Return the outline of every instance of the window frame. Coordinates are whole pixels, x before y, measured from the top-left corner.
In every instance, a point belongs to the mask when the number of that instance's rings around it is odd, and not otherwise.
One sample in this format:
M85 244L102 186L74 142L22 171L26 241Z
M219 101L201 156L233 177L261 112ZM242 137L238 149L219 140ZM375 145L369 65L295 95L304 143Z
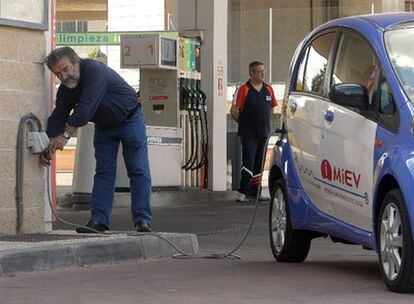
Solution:
M326 75L330 75L332 62L334 53L336 50L340 28L334 27L322 31L317 33L313 37L309 39L307 43L302 47L300 55L298 57L297 62L299 62L296 67L294 77L295 82L294 89L292 93L304 95L315 96L321 98L328 99L329 101L328 95L329 91L327 88L327 79ZM311 91L303 91L303 84L307 69L307 64L309 57L309 51L310 47L315 40L327 34L334 34L332 45L328 56L326 73L324 78L324 82L321 94ZM302 58L306 55L304 71L302 79L302 87L301 91L297 90L297 83L300 66L302 63Z
M49 7L49 1L47 0L43 0L43 22L39 23L34 22L22 21L16 19L0 18L0 25L4 25L9 26L22 28L29 29L47 31L49 28L49 13L48 15Z
M295 90L292 91L299 92L303 92L303 87L304 77L306 73L306 68L309 52L309 46L307 46L303 51L303 53L301 53L301 58L300 56L299 64L297 69L295 85ZM303 73L301 79L301 90L297 90L298 82L299 75L302 64L304 64L303 69Z
M56 24L56 33L87 33L88 31L88 20L66 20L64 21L57 21ZM67 25L71 25L69 24L73 24L74 28L73 30L66 30L65 27ZM79 30L80 24L82 28L82 31ZM85 29L86 28L85 32L83 29Z

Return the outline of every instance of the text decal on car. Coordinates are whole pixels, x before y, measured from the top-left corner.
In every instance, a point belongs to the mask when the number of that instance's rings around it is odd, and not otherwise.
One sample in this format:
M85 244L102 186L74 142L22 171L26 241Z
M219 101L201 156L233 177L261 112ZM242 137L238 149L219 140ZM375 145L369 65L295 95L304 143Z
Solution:
M325 179L345 185L349 187L358 189L360 184L361 174L357 173L354 171L348 169L340 168L336 166L332 166L329 161L325 159L321 164L321 175L323 179Z

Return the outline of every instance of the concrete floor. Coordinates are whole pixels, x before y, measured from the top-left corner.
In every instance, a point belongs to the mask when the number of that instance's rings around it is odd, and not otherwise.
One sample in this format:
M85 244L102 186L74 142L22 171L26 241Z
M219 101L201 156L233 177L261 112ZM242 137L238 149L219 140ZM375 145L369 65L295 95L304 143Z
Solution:
M135 263L130 263L18 275L16 277L0 278L0 303L77 303L149 303L296 303L384 303L403 304L414 303L414 295L400 295L387 291L381 279L376 255L371 251L364 250L359 246L335 244L327 239L318 239L313 241L311 251L305 263L297 264L284 264L275 262L270 251L266 224L268 204L260 204L257 221L244 246L237 252L242 255L242 260L177 260L173 259L151 260ZM154 208L154 229L161 231L190 232L197 233L201 249L207 251L218 249L228 251L236 245L244 233L254 206L230 202L191 205L183 207L166 207ZM113 218L114 229L130 228L129 210L115 208ZM60 214L67 219L82 220L87 218L88 212L65 211Z

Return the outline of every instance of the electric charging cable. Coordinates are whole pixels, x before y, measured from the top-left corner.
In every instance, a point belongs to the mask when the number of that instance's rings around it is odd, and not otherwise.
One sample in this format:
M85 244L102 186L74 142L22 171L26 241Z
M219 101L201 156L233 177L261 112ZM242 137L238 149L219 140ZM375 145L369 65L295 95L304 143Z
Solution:
M182 250L172 242L160 234L155 232L137 233L127 233L126 236L151 236L156 237L164 241L178 252L170 257L177 259L225 259L223 258L232 259L241 259L241 256L235 253L243 244L252 230L256 217L259 204L259 199L262 187L260 182L255 200L255 207L247 230L239 243L231 250L227 252L220 252L216 251L204 253L189 253ZM109 232L102 232L86 226L67 221L60 217L52 205L52 201L50 195L50 166L47 169L47 182L48 202L53 214L58 220L67 225L77 228L83 228L88 230L91 232L102 235L110 235L123 234L118 232L113 233ZM267 137L262 154L261 163L260 181L262 180L263 172L266 156L268 142L275 132L283 134L284 130L276 130ZM49 159L51 159L50 151L47 148L44 155Z

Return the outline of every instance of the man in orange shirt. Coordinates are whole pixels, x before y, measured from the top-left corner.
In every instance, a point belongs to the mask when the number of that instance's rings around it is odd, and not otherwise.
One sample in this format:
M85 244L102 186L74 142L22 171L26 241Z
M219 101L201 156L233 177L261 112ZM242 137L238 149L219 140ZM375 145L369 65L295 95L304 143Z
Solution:
M270 123L270 118L272 110L277 104L272 87L264 82L265 78L265 67L263 63L258 61L254 61L249 64L249 71L250 79L238 89L236 103L240 110L238 122L238 134L241 138L242 150L242 162L240 188L239 189L240 195L237 200L241 202L254 201L258 193L258 187L261 182L262 158L265 150L266 138L271 134ZM260 195L259 199L264 200L265 198Z

